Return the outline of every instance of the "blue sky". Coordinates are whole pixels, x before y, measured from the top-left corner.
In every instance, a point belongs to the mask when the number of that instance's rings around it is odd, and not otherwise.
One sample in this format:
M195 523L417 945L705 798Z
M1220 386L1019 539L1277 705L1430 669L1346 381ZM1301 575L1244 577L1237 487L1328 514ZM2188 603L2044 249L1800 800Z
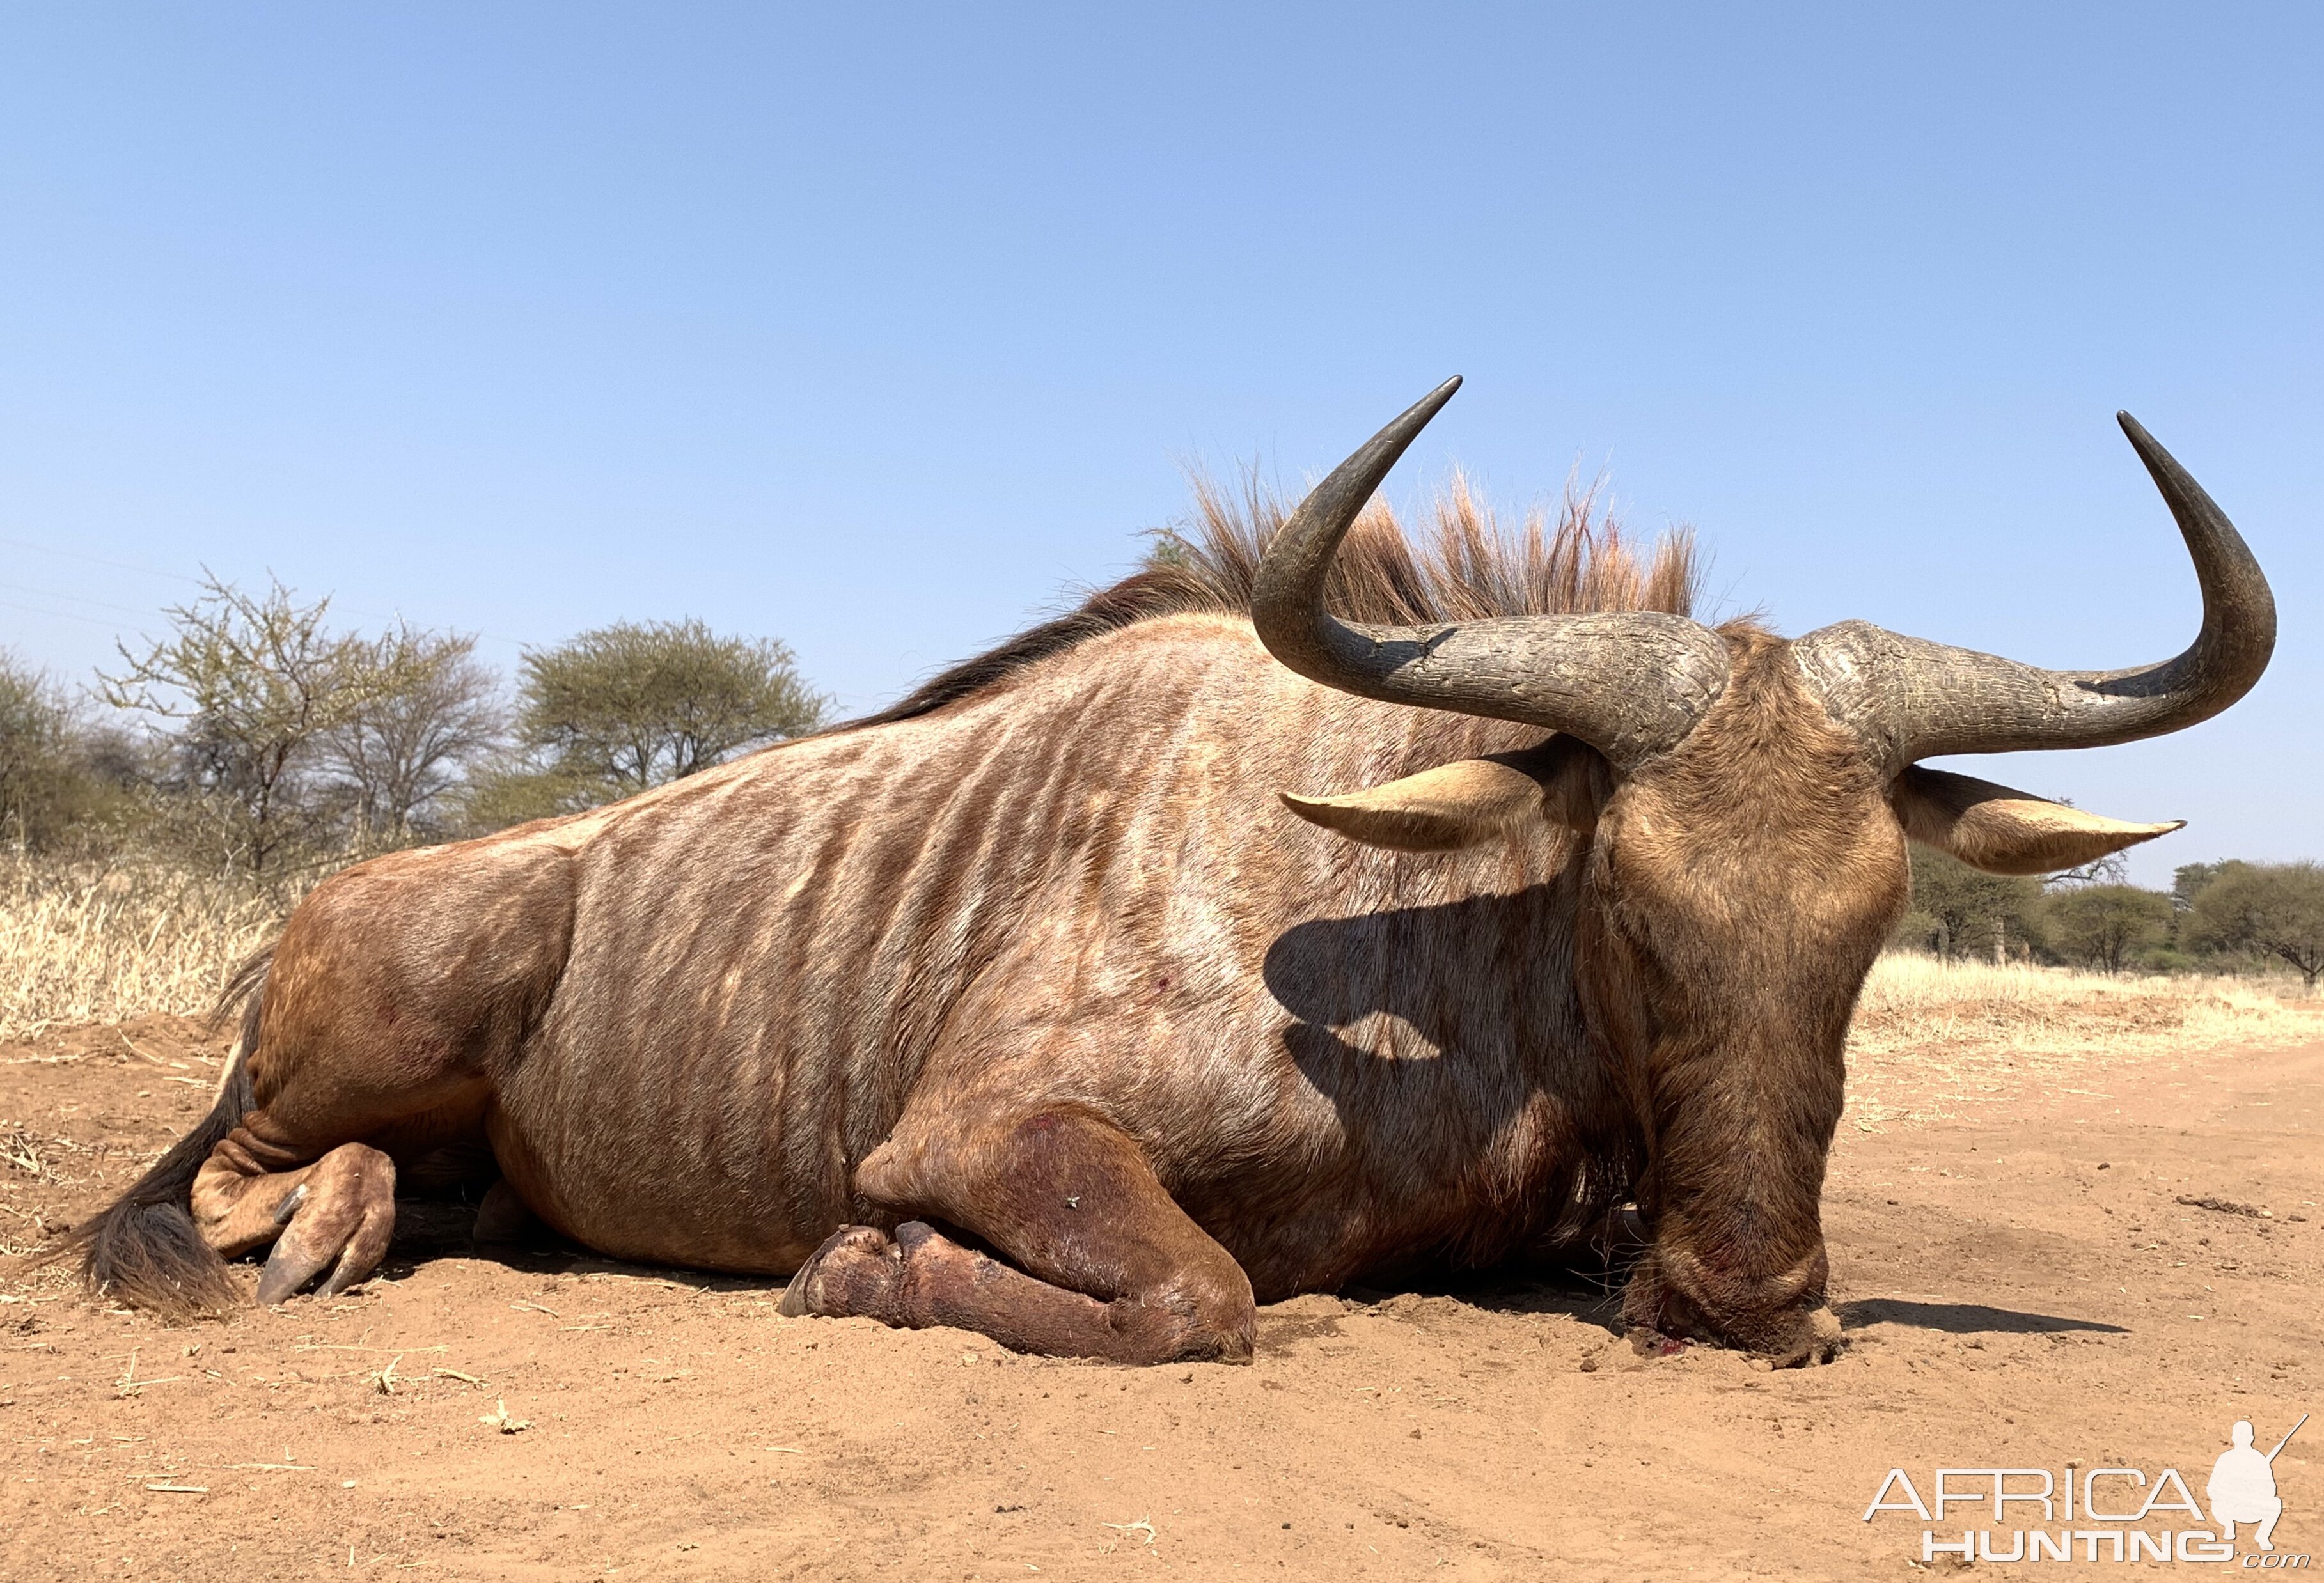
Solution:
M2198 858L2315 854L2324 504L2324 12L2310 6L1221 8L604 7L9 7L0 30L0 643L76 679L186 594L199 568L333 594L352 623L391 613L482 634L493 660L612 618L688 615L790 641L816 682L861 708L1124 567L1185 503L1184 466L1252 461L1296 486L1449 373L1470 382L1391 484L1416 502L1457 462L1515 504L1601 473L1633 527L1695 526L1724 612L1757 608L1794 634L1846 615L2046 664L2097 667L2164 658L2192 635L2196 590L2166 516L2110 418L2128 407L2190 465L2242 525L2278 589L2284 634L2270 676L2228 716L2155 743L1958 765L2126 818L2187 817L2190 830L2141 851L2142 879Z

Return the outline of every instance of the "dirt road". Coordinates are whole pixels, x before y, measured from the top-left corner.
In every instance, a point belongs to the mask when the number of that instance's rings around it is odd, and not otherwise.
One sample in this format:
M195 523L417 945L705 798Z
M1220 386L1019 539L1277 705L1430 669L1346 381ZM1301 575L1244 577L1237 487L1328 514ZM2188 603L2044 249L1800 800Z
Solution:
M1974 1120L1842 1131L1826 1200L1834 1276L1850 1345L1831 1367L1776 1374L1716 1350L1643 1359L1612 1333L1613 1305L1584 1282L1490 1281L1452 1292L1312 1296L1262 1311L1257 1364L1137 1370L1008 1356L976 1336L776 1317L771 1289L543 1249L512 1260L477 1256L456 1206L410 1205L383 1275L348 1297L178 1329L75 1301L58 1274L0 1256L0 1575L7 1578L1449 1578L1908 1577L1928 1527L1946 1541L1992 1518L1973 1505L1930 1524L1904 1510L1860 1520L1890 1468L1904 1468L1925 1499L1935 1468L2177 1468L2197 1496L2235 1419L2253 1420L2264 1450L2324 1396L2323 1044L2291 1052L2227 1051L1989 1096ZM91 1210L205 1109L221 1045L189 1024L155 1019L0 1050L0 1243L19 1249ZM2280 1554L2324 1552L2324 1432L2312 1424L2277 1458ZM2157 1532L2195 1521L2164 1511L2144 1526ZM1995 1534L2035 1523L2023 1506Z

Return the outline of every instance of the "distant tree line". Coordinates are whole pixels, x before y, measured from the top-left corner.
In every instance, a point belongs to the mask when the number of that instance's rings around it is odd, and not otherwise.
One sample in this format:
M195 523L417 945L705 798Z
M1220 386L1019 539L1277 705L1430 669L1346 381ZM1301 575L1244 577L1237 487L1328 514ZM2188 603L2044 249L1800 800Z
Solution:
M2233 861L2181 866L2168 893L2127 884L2126 866L2118 857L2045 879L1988 876L1938 851L1913 848L1911 909L1895 932L1894 943L1950 958L2062 962L2110 973L2290 969L2311 992L2324 971L2324 867L2311 861L2265 863Z
M399 624L370 637L330 625L327 600L307 604L277 583L256 594L211 577L193 602L167 611L167 636L131 648L79 695L0 651L0 842L22 851L155 854L269 887L293 887L365 852L458 838L596 806L703 770L748 749L811 732L827 722L828 701L807 686L781 642L715 634L699 621L615 623L522 655L511 682L476 658L475 638ZM2311 989L2324 971L2324 867L2233 861L2181 866L2169 893L2131 886L2119 857L2043 880L1986 875L1938 852L1914 848L1910 908L1891 943L1950 958L2071 963L2109 972L2289 969Z
M829 702L801 680L792 653L778 640L720 636L698 621L618 622L522 655L512 686L476 657L475 638L400 623L372 636L333 627L327 600L306 603L277 583L256 594L211 577L193 602L167 611L167 636L121 649L121 659L79 695L0 651L0 841L19 850L160 853L266 884L287 883L365 852L479 834L525 820L584 810L709 768L744 750L814 732L825 722Z

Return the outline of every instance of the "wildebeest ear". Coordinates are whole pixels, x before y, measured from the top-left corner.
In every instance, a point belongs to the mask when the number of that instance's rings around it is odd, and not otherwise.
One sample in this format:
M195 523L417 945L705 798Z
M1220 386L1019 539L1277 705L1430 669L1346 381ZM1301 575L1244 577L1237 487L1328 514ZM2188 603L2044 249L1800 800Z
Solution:
M2181 828L2184 821L2137 824L2090 814L1987 781L1914 765L1898 777L1891 790L1891 803L1908 837L1951 855L1972 867L1997 874L2029 875L2075 867Z
M1455 850L1550 823L1582 825L1592 821L1610 779L1602 758L1583 744L1562 737L1537 750L1456 761L1361 791L1314 798L1281 793L1283 802L1301 817L1348 838L1375 846L1416 851Z

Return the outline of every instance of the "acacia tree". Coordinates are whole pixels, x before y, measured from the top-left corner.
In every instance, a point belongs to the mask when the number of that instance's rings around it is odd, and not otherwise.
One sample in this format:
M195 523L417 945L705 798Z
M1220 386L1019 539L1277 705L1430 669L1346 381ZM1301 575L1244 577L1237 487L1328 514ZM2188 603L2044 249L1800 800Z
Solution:
M22 845L41 845L55 835L69 817L81 776L76 760L72 711L46 676L23 666L0 649L0 839Z
M1993 875L1973 869L1945 853L1917 846L1911 849L1911 908L1891 938L1898 943L1932 951L1940 957L2006 955L2012 941L2024 944L2035 934L2034 920L2042 897L2040 882L2028 878Z
M2174 913L2183 915L2190 911L2195 898L2202 889L2221 875L2229 865L2225 862L2181 864L2174 869L2171 898Z
M2106 854L2089 863L2043 876L2040 882L2043 889L2052 892L2098 885L2121 885L2128 883L2128 861L2122 852Z
M272 577L264 594L252 594L206 573L203 594L190 604L166 608L172 633L139 652L119 646L126 668L120 676L99 674L100 695L114 706L181 722L171 744L181 784L208 815L209 833L227 863L264 878L316 833L317 806L310 786L322 739L346 725L362 707L405 686L410 675L392 655L383 664L361 640L327 631L327 598L307 606Z
M474 658L474 637L436 633L402 623L365 645L359 662L370 676L398 678L399 685L359 695L340 722L320 737L322 760L342 787L351 805L355 845L403 844L431 825L437 806L501 741L506 731L496 675Z
M2195 893L2190 908L2193 936L2200 942L2227 950L2252 950L2279 958L2301 975L2305 988L2311 993L2324 971L2324 870L2312 861L2273 865L2231 861L2218 865L2215 877Z
M2164 940L2172 919L2170 900L2163 894L2127 885L2089 885L2052 895L2045 908L2049 944L2062 954L2116 975L2138 951Z
M552 649L526 652L521 668L519 732L549 773L569 786L597 787L612 796L626 796L706 768L741 749L810 732L824 722L827 702L801 681L791 651L779 641L718 636L698 619L672 622L618 623L584 633Z

